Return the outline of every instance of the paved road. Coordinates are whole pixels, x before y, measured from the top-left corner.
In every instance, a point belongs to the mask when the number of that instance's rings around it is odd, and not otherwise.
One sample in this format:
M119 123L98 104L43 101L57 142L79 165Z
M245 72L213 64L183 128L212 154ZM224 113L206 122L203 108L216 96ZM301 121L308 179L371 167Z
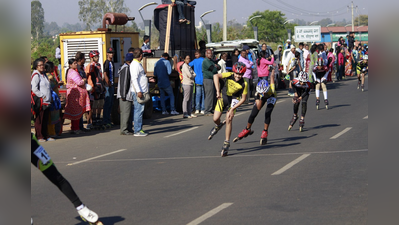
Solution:
M224 129L208 142L207 137L213 125L211 118L203 116L191 119L183 119L179 116L157 116L152 120L146 120L144 129L152 134L146 138L121 136L118 129L100 132L91 132L82 137L67 136L54 142L43 144L61 172L71 183L83 202L100 215L101 220L106 225L135 224L160 224L164 225L191 224L361 224L367 224L368 180L367 176L368 140L368 95L367 78L365 92L356 89L357 82L354 77L344 81L328 84L330 109L316 110L314 93L310 97L304 132L299 132L297 123L291 131L286 131L292 115L292 103L285 91L279 92L278 102L273 112L267 146L259 146L260 135L263 128L264 108L259 114L253 126L254 134L231 145L228 158L219 157L224 138ZM32 166L32 181L31 192L32 216L36 225L47 224L83 224L70 202L37 170ZM233 123L232 139L245 127L251 108L249 104L238 111Z

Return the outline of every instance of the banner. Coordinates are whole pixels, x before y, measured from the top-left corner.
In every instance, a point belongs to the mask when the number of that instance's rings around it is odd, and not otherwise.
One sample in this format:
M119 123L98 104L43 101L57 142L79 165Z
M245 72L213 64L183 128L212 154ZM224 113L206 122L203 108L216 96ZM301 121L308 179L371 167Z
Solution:
M321 26L295 26L295 42L320 42L321 40Z

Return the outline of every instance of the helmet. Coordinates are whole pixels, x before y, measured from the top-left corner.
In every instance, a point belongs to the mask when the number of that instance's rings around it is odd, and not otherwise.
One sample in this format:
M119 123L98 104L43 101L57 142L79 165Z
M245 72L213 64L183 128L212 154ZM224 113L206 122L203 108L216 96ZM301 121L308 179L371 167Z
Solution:
M243 74L246 72L246 65L244 63L240 62L236 62L233 66L233 71L234 73Z
M259 93L264 93L268 91L269 87L269 85L267 81L265 80L260 80L257 85L256 87L256 91Z
M368 55L364 55L363 58L364 60L368 60Z
M324 61L323 58L319 57L317 60L317 66L323 66L324 65Z
M96 50L92 50L92 52L91 50L89 54L90 58L93 58L95 56L99 56L99 52Z
M308 82L309 77L308 73L301 71L298 76L299 81L302 82Z

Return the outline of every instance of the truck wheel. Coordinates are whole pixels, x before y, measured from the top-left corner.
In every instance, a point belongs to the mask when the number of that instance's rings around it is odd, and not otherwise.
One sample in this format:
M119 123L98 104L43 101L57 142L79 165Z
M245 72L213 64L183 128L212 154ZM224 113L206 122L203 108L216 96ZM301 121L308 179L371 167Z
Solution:
M151 97L150 101L149 101L145 104L143 116L144 119L150 119L152 117L153 109L153 104L152 99Z

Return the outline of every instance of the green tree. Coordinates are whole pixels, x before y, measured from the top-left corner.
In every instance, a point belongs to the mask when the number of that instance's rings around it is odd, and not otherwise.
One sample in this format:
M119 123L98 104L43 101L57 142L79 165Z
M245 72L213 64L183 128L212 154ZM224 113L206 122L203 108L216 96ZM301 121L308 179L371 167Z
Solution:
M40 2L41 1L32 1L31 4L31 35L37 40L41 37L43 36L44 22L44 11Z
M317 23L322 27L326 27L328 25L333 23L333 22L330 18L326 18L321 20Z
M291 28L294 24L286 23L284 26L284 22L286 21L285 15L280 11L271 11L267 10L262 12L257 11L248 18L252 18L254 16L260 15L262 17L256 18L251 21L253 25L258 27L258 36L259 40L264 40L268 42L278 42L287 37L287 28ZM246 25L252 29L253 28L249 20Z
M105 13L109 12L120 13L126 13L130 11L125 5L124 0L79 0L78 4L80 9L78 17L85 25L87 30L90 30L93 25L101 22L103 17Z
M357 26L368 26L368 15L360 15L354 19L354 25Z

